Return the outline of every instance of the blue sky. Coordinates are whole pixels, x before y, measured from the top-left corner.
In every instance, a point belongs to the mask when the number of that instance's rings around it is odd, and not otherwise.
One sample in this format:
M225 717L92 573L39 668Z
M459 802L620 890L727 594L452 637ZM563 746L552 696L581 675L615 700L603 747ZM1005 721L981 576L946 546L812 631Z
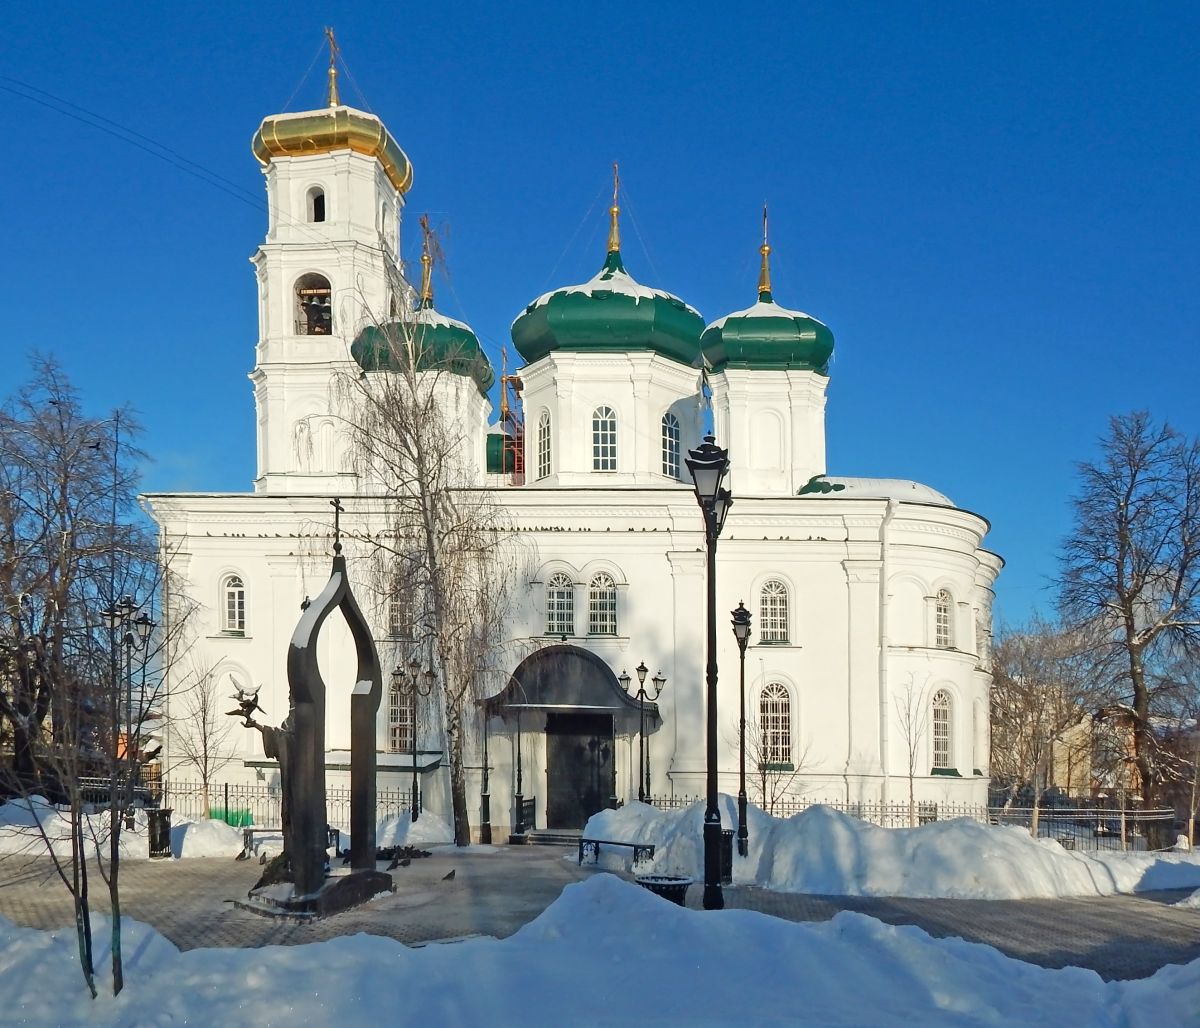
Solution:
M410 261L420 253L414 215L427 211L443 233L449 278L436 282L439 308L472 324L497 362L512 318L542 290L591 277L603 259L605 195L613 159L622 162L625 264L638 280L679 293L711 320L754 300L760 203L771 202L775 299L827 321L837 340L827 412L830 473L918 478L993 521L989 545L1007 558L997 613L1011 621L1050 604L1057 548L1069 526L1075 462L1091 456L1109 415L1144 406L1191 434L1200 430L1195 380L1200 271L1198 6L1181 4L652 4L639 11L613 5L255 5L21 5L9 13L0 94L6 106L4 279L10 303L3 394L25 375L24 356L34 348L57 355L96 410L131 401L145 421L148 490L246 490L254 474L254 410L248 380L256 334L254 278L247 260L266 230L262 180L248 143L262 116L321 105L323 58L299 86L331 20L353 77L342 76L343 99L380 114L416 166L402 248ZM219 187L110 134L27 99L32 86L163 144L223 181Z

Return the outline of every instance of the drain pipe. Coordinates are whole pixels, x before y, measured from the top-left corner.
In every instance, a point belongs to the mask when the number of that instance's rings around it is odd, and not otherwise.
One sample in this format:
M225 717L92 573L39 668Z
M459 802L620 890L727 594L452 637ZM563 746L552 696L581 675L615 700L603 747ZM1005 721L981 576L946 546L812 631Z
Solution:
M882 774L880 796L881 804L889 803L889 739L890 715L888 666L889 650L888 601L889 579L889 528L899 502L893 498L889 498L880 528L879 608L878 612L879 634L878 672L879 686L879 738L881 770Z

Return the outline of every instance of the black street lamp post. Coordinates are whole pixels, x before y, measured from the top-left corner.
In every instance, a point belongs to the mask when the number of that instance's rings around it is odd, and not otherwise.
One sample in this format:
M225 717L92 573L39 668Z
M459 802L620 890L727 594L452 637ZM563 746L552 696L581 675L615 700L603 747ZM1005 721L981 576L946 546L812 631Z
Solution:
M141 714L135 723L132 695L133 687L133 656L135 651L145 651L156 624L144 610L134 616L138 606L128 594L99 613L110 632L114 648L114 667L117 662L115 656L118 639L125 652L124 682L126 703L125 720L124 760L127 765L124 782L126 818L128 825L134 794L136 764L142 720ZM119 731L119 722L112 727ZM114 750L114 760L118 758Z
M714 437L708 434L700 447L690 450L686 463L694 483L695 494L703 515L706 545L707 587L706 740L706 806L703 829L704 859L703 909L722 909L724 904L721 882L721 820L718 805L717 778L717 722L716 595L715 562L717 541L732 501L731 492L721 486L729 468L728 452L715 445Z
M488 723L490 712L485 700L482 707L482 719L483 751L480 805L480 843L489 846L492 842L492 835L490 815L490 780Z
M739 701L740 705L739 728L739 781L738 804L738 852L743 857L748 856L748 833L746 815L745 736L746 715L745 710L745 657L748 640L751 632L752 614L740 600L738 606L732 613L732 626L739 650Z
M635 670L638 678L638 687L636 695L639 708L639 750L638 801L645 802L651 797L649 754L645 733L644 706L647 699L655 703L661 694L666 681L660 672L650 680L655 690L649 697L645 685L648 669L643 660ZM632 679L624 670L617 680L627 693Z
M411 821L416 822L419 816L420 806L420 797L417 758L417 706L418 696L427 697L431 694L435 676L432 669L421 670L420 662L414 657L410 659L407 673L399 663L391 673L398 691L404 679L408 678L407 691L409 695L410 731L410 747L412 770L411 799Z

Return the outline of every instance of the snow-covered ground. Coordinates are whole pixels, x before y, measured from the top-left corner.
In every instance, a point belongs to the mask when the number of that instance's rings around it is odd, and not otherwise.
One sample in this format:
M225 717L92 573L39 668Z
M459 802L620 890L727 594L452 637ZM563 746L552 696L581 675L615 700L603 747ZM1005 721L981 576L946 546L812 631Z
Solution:
M70 822L64 814L42 798L36 796L31 799L0 804L0 853L40 856L47 854L47 842L60 859L69 859L71 852ZM171 845L173 856L181 858L212 857L236 857L243 849L243 831L218 820L176 822L171 827ZM452 830L445 821L426 813L414 823L407 814L381 820L377 826L377 846L414 845L421 847L453 842ZM121 830L121 859L141 859L150 856L147 813L139 809L134 812L134 828ZM108 853L109 813L84 814L84 835L91 850L98 844L105 857ZM282 849L282 836L277 835L255 835L256 852L272 855ZM349 833L342 830L341 846L349 846Z
M160 1026L185 1024L239 1026L334 1023L347 1026L404 1023L439 1025L631 1024L744 1025L999 1025L1175 1026L1195 1023L1200 963L1166 967L1148 980L1106 983L1091 970L1047 970L1008 958L988 946L932 938L915 927L895 927L849 912L821 924L793 923L746 911L701 912L680 908L611 875L599 875L570 886L541 916L506 940L477 939L413 949L389 939L359 934L316 944L247 950L199 949L181 953L146 924L125 923L126 988L119 998L88 999L79 974L73 930L44 932L16 927L0 917L0 999L7 1023L41 1026L70 1024ZM105 925L96 924L97 965L106 976Z
M964 818L907 829L883 829L819 805L787 819L778 819L751 805L748 810L749 856L734 858L733 873L735 884L754 884L779 891L837 895L1001 899L1103 895L1169 888L1200 887L1200 854L1184 852L1137 853L1068 851L1052 840L1034 839L1021 828L989 826ZM686 875L700 880L703 872L702 802L680 811L662 811L637 802L592 816L584 837L652 843L656 848L654 861L639 864L637 871ZM631 870L630 849L601 849L600 864L610 869ZM720 797L723 826L738 823L734 797Z

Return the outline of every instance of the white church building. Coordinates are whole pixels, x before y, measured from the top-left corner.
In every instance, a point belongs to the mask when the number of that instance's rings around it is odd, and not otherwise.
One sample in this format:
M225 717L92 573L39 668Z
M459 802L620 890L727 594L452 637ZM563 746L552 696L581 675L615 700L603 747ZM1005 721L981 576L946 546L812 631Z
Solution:
M285 655L304 600L319 593L330 571L333 497L342 497L348 555L355 555L354 517L373 508L370 490L354 473L335 379L350 372L375 373L362 331L382 318L416 319L480 356L462 364L462 387L446 394L468 439L478 481L531 557L513 591L500 674L466 758L472 828L478 832L486 733L492 829L501 837L517 822L516 797L533 800L533 828L575 829L606 804L636 801L647 782L653 798L702 796L705 776L705 559L703 524L683 459L709 427L730 456L733 502L717 549L719 784L725 794L738 791L739 652L727 614L742 600L754 618L744 663L749 797L852 803L907 803L911 783L923 803L983 804L988 785L988 656L993 588L1003 561L983 546L988 522L929 487L909 480L844 477L827 472L824 416L834 335L815 317L781 306L772 295L767 241L754 304L707 324L696 309L669 293L637 283L623 264L615 198L608 246L595 277L514 306L512 341L524 362L499 388L521 406L496 424L489 398L495 376L470 328L435 311L427 271L420 291L403 283L398 239L413 169L379 117L340 104L332 90L330 107L265 118L251 145L265 177L270 223L253 259L260 304L251 378L257 414L257 474L250 492L148 494L175 587L167 618L190 606L188 656L170 670L164 764L167 775L195 776L179 762L185 678L219 680L222 704L236 682L261 686L262 720L277 725L288 712ZM418 768L425 809L449 820L449 774L437 712L423 708L415 719L385 672L378 731L379 787L401 789ZM347 765L351 650L348 634L331 629L319 654L329 688L326 734L328 776L335 785ZM220 780L278 783L257 732L235 727ZM353 582L365 612L379 611L377 645L386 664L405 659L385 612ZM637 667L662 694L639 710Z

